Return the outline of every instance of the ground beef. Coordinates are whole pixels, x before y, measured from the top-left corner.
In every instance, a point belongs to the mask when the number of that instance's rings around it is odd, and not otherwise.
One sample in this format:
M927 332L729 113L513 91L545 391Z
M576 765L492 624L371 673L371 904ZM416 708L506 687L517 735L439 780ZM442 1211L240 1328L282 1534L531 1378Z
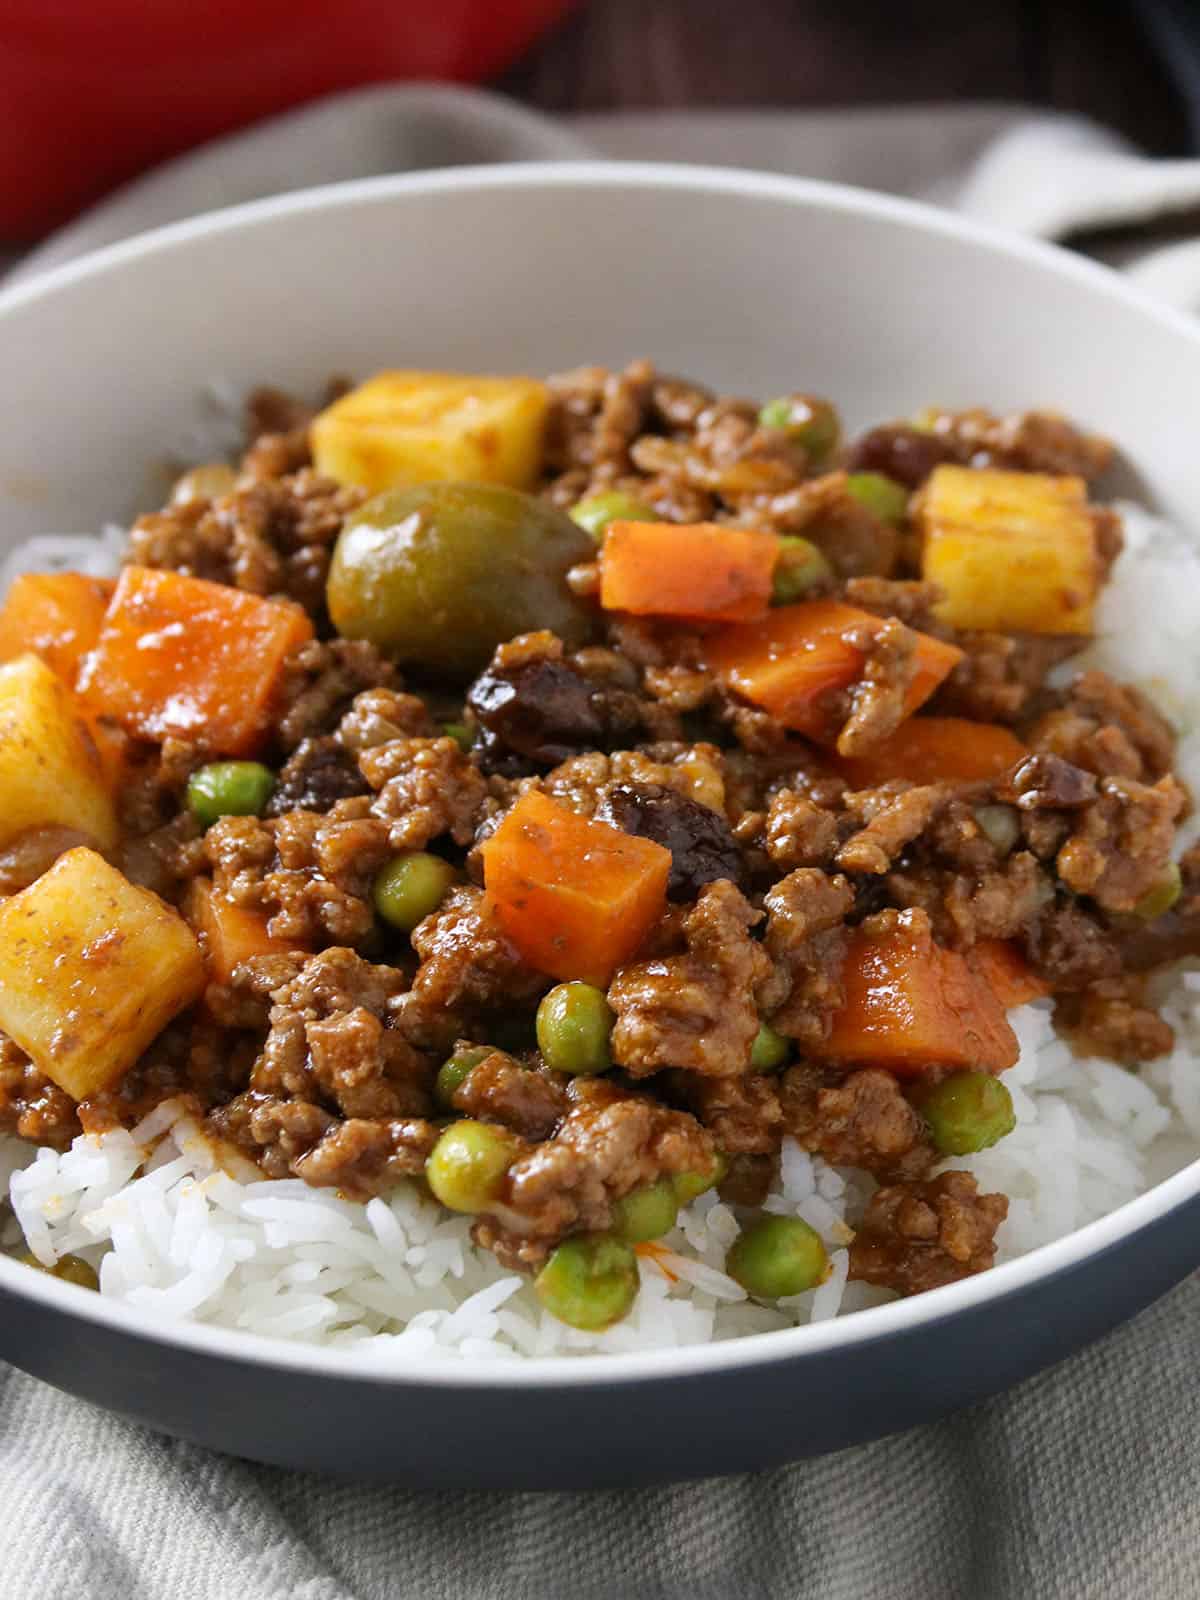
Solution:
M0 1033L0 1132L17 1135L34 1143L65 1149L80 1131L75 1102L35 1068L30 1060L11 1039Z
M437 911L417 926L410 940L421 961L409 991L397 1007L398 1021L407 1036L423 1047L445 1050L465 1031L470 1020L490 1011L528 1004L550 986L550 979L528 967L495 922L481 889L466 885L451 889Z
M694 901L703 885L722 879L743 887L744 870L741 852L723 814L666 785L633 783L609 786L596 812L597 817L632 835L650 839L671 851L672 863L667 892L673 901Z
M964 658L957 663L928 705L934 714L960 716L975 720L1015 724L1026 716L1041 692L1049 669L1080 650L1086 641L1077 637L967 632L954 635L954 642L964 651Z
M766 852L776 867L786 870L802 867L830 867L841 842L842 833L837 815L825 806L819 805L799 791L787 787L777 790L771 798L765 820L764 839Z
M848 688L849 713L837 737L836 746L839 754L846 758L865 754L895 731L907 713L907 698L916 670L917 634L895 619L888 619L877 629L853 627L842 636L846 643L862 654L863 661L858 680Z
M1100 671L1090 670L1079 676L1056 708L1044 714L1025 731L1026 741L1037 750L1046 751L1099 776L1155 780L1170 772L1174 757L1174 734L1169 724L1141 691L1130 685L1119 684Z
M487 793L486 780L453 738L403 738L363 751L358 759L361 772L377 795L370 811L386 824L392 850L422 850L434 839L447 834L459 845L468 845L474 837L479 814Z
M1000 1194L979 1194L975 1178L965 1172L949 1171L930 1180L890 1184L878 1190L870 1200L850 1249L850 1277L910 1295L947 1284L991 1267L996 1253L995 1232L1008 1213L1008 1199Z
M235 903L266 914L271 935L310 948L326 944L359 945L372 934L375 925L370 893L373 877L391 854L386 824L369 814L369 801L362 798L337 801L326 815L296 810L269 822L252 817L224 817L205 834L204 847L217 890Z
M978 466L989 465L1016 470L1096 478L1108 468L1115 455L1111 442L1099 436L1086 434L1057 413L1032 411L999 418L982 408L955 412L931 410L923 420L934 439L947 447L953 460Z
M646 1095L632 1094L603 1079L572 1079L568 1092L572 1106L554 1137L521 1154L509 1170L501 1200L473 1228L474 1241L494 1251L507 1267L536 1268L561 1238L575 1231L603 1231L611 1222L611 1201L671 1174L709 1170L715 1155L712 1138L689 1113L672 1110Z
M778 882L767 894L763 903L768 914L763 946L772 966L758 989L759 1003L776 1030L809 1047L819 1043L827 1036L830 1016L844 1001L841 977L846 948L845 918L854 906L854 891L845 876L830 876L815 868L799 868Z
M529 1143L537 1143L549 1138L568 1110L570 1103L562 1080L555 1075L523 1065L502 1051L492 1051L473 1067L453 1095L454 1108L472 1118L505 1126Z
M417 696L391 688L376 688L362 691L355 696L350 708L339 720L336 738L350 754L357 756L366 751L402 738L434 736L438 731L424 702Z
M1069 1037L1078 1051L1131 1065L1155 1059L1169 1053L1174 1045L1174 1031L1146 1001L1146 980L1141 974L1127 974L1120 977L1096 981L1079 993L1063 996L1055 1007L1055 1025Z
M516 773L559 764L579 749L605 743L608 734L600 695L588 677L563 659L563 643L550 632L524 635L499 648L487 670L474 681L467 694L466 704L481 733L476 754L485 770Z
M750 1049L760 1024L753 993L770 972L769 960L748 932L761 918L734 886L724 880L705 885L695 905L683 916L682 933L686 948L683 954L659 956L620 969L610 986L607 999L617 1017L612 1035L613 1058L635 1078L670 1068L686 1069L708 1076L741 1076L748 1069Z
M363 690L399 687L397 670L366 642L339 639L327 642L311 641L296 650L286 664L278 709L276 737L285 750L294 750L305 738L332 733Z
M686 1105L712 1134L717 1145L726 1156L773 1155L778 1151L783 1130L783 1115L775 1082L770 1076L751 1072L741 1076L705 1077L695 1074L680 1073L674 1083Z
M926 631L937 627L932 618L933 609L942 596L942 589L935 583L911 580L893 580L876 577L860 577L849 580L844 586L843 595L846 602L883 618L896 617L907 625Z
M834 1165L862 1168L884 1182L906 1182L923 1177L938 1159L924 1120L904 1096L895 1075L878 1069L859 1070L842 1079L828 1076L815 1066L800 1064L789 1068L782 1077L779 1094L785 1130L805 1149Z
M1024 931L1025 949L1031 964L1055 992L1080 990L1099 980L1113 977L1120 972L1122 964L1121 952L1114 936L1076 902L1068 898L1050 903Z
M837 470L772 495L757 497L742 503L740 519L747 525L769 529L783 535L804 537L822 552L837 579L887 579L896 566L900 541L895 526L878 518L847 487L845 472Z
M1013 854L999 869L981 872L972 877L956 874L947 885L944 904L944 921L951 931L948 942L966 948L980 939L1006 939L1019 936L1032 920L1053 898L1054 890L1050 879L1032 854L1022 851Z
M842 871L879 875L887 873L896 857L925 830L950 797L946 786L936 784L901 788L895 785L847 794L844 799L845 809L863 826L846 841L837 854L835 863Z
M328 735L303 740L281 769L276 787L267 808L267 815L277 817L289 811L300 810L327 813L337 801L369 793L369 788L349 753L336 737Z
M1078 813L1071 836L1057 854L1057 868L1062 881L1076 894L1091 896L1106 912L1132 913L1147 894L1161 884L1170 862L1176 822L1185 807L1186 794L1175 779L1167 776L1151 787L1133 779L1111 778L1102 779L1100 796Z
M317 615L323 614L325 585L332 549L345 517L367 497L361 489L340 486L306 468L281 478L260 478L244 481L229 494L213 501L190 500L138 519L131 530L128 560L142 566L166 568L263 595L287 595Z
M741 1153L728 1158L725 1172L718 1185L717 1192L721 1200L728 1205L759 1208L764 1203L778 1175L779 1158L777 1153L767 1155L748 1153Z

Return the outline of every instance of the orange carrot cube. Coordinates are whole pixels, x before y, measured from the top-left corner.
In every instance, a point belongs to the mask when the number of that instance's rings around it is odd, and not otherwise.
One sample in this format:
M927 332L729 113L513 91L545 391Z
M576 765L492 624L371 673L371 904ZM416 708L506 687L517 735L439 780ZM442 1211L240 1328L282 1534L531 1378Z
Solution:
M93 711L113 716L131 735L157 741L173 736L196 742L211 752L233 756L252 753L261 741L287 656L314 636L311 623L299 605L266 599L233 588L171 572L130 566L123 570L96 645L84 668L80 689Z
M210 978L221 983L229 983L236 966L253 957L285 953L297 949L295 944L272 936L267 929L267 918L258 912L238 905L216 891L208 878L196 878L191 885L184 908L186 919L199 936Z
M605 986L615 969L631 958L664 910L672 856L664 847L647 839L627 835L609 824L586 819L538 791L529 791L517 803L482 847L486 892L498 923L525 959L535 968L561 980L578 979Z
M873 788L892 780L905 780L917 784L931 784L941 781L960 782L991 781L1006 773L1029 753L1012 732L1002 725L975 722L965 718L922 716L907 719L895 732L862 756L838 759L837 770L855 789Z
M115 586L112 580L69 572L48 574L31 573L18 576L12 583L0 614L0 661L6 661L28 652L38 655L69 686L74 688L82 659L95 645Z
M606 532L601 567L601 603L605 609L695 620L747 622L762 618L768 610L779 543L774 533L703 523L687 525L614 521Z

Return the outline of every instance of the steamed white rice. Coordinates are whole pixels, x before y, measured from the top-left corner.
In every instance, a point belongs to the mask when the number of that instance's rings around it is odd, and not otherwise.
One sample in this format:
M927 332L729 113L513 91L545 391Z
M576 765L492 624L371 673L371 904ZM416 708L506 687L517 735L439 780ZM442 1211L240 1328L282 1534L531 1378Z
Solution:
M753 1304L721 1268L739 1228L738 1216L710 1193L682 1213L676 1230L642 1257L642 1290L630 1317L600 1336L572 1331L542 1311L528 1284L469 1242L469 1219L447 1214L410 1185L361 1207L296 1180L266 1181L244 1162L227 1171L199 1128L169 1102L133 1131L78 1138L65 1154L0 1139L0 1195L8 1188L12 1212L0 1218L0 1243L29 1248L46 1264L73 1251L99 1267L101 1293L152 1317L185 1318L295 1341L354 1347L383 1362L404 1358L502 1360L531 1355L620 1352L704 1342L847 1314L889 1298L884 1292L847 1282L847 1241L873 1185L859 1172L835 1169L786 1141L779 1179L766 1208L806 1219L827 1242L834 1271L820 1288L770 1308ZM1174 1053L1136 1073L1101 1060L1078 1058L1051 1028L1050 1002L1036 1002L1011 1013L1021 1044L1020 1061L1006 1076L1019 1121L1014 1132L993 1149L952 1163L1010 1197L1010 1213L997 1238L1004 1261L1098 1219L1200 1154L1200 970L1184 970L1165 983L1164 1014L1177 1032ZM1192 541L1136 507L1126 506L1126 549L1101 605L1098 637L1085 660L1146 688L1181 732L1177 771L1200 794L1200 590ZM102 538L33 540L0 567L0 593L18 571L68 566L97 573L111 570L121 539L111 530Z

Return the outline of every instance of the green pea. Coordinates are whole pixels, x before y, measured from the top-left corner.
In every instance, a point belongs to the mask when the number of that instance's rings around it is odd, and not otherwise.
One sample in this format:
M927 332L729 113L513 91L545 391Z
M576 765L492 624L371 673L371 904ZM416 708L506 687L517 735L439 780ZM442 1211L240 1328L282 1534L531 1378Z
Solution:
M53 1266L46 1266L31 1252L26 1252L18 1258L23 1263L58 1279L95 1291L99 1289L99 1279L95 1267L77 1255L67 1254L59 1258Z
M261 763L246 761L227 761L209 764L197 770L189 779L186 796L188 808L206 829L224 816L245 816L261 814L273 794L276 782L275 775Z
M457 1051L445 1061L439 1070L435 1082L435 1095L441 1105L452 1106L454 1094L476 1066L493 1052L490 1046L471 1046Z
M749 1225L731 1247L726 1260L726 1272L752 1296L764 1299L777 1299L797 1294L816 1286L827 1276L828 1260L822 1239L807 1223L797 1218L765 1214Z
M443 725L443 732L445 736L453 739L464 753L469 753L475 744L475 733L473 728L465 722L448 722Z
M789 604L801 599L814 588L832 577L832 568L823 553L810 541L801 537L784 535L778 539L779 549L773 573L771 603L776 605Z
M908 504L908 490L901 484L881 473L868 471L848 474L846 481L846 490L880 520L887 523L900 524L906 519Z
M614 490L596 494L578 502L569 512L572 519L598 542L602 541L610 523L617 521L654 522L663 520L654 509L625 492Z
M632 1191L612 1204L612 1230L617 1237L632 1244L654 1240L669 1232L675 1224L679 1208L679 1200L672 1182L668 1177L647 1186Z
M728 1162L722 1152L715 1151L711 1166L705 1171L692 1171L673 1174L671 1180L677 1198L681 1207L688 1205L691 1201L722 1182L728 1171Z
M395 857L381 869L374 880L372 898L376 911L390 926L410 934L424 918L435 911L457 876L454 868L442 858L423 852L406 852Z
M837 411L828 401L812 396L796 393L774 399L762 407L757 419L761 426L785 431L789 439L804 448L811 465L820 465L834 454L841 441L841 425Z
M539 1005L536 1018L537 1041L544 1059L552 1069L572 1075L592 1075L606 1072L612 1065L609 1043L614 1018L603 991L587 983L575 981L557 985L546 994Z
M519 1140L505 1129L473 1120L464 1119L452 1123L441 1135L426 1161L425 1176L435 1197L450 1210L472 1214L483 1212L497 1200L502 1190L505 1176L519 1152Z
M1163 877L1143 895L1134 908L1133 915L1144 920L1152 920L1172 909L1182 894L1182 879L1179 866L1172 861L1165 871Z
M627 1315L638 1293L639 1281L636 1255L631 1245L608 1234L578 1235L558 1245L534 1280L534 1289L543 1306L555 1317L573 1328L599 1333Z
M958 1072L913 1095L914 1102L928 1123L934 1144L941 1153L949 1155L968 1155L992 1146L1014 1129L1016 1120L1011 1096L1007 1087L995 1076L981 1072Z
M776 1032L768 1023L762 1022L751 1047L750 1066L752 1071L760 1073L774 1072L786 1062L791 1052L791 1043L789 1039Z

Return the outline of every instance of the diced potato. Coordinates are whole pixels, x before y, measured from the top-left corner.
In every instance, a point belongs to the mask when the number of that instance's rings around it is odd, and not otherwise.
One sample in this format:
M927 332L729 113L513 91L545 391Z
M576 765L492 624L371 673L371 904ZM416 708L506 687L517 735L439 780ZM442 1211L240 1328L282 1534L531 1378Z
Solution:
M1093 607L1098 587L1098 567L1094 528L1082 478L943 465L936 469L920 499L918 523L923 539L923 577L941 587L945 596L934 611L941 620L962 629L1060 634L1089 634L1092 630Z
M56 825L79 830L104 850L114 847L117 837L117 820L99 756L70 691L48 665L30 653L0 667L0 848L32 828Z
M551 393L543 383L524 377L493 377L412 371L391 371L378 374L331 405L315 419L311 431L314 464L320 472L344 484L362 486L374 494L389 488L446 480L500 483L525 490L535 482L541 470L544 427Z
M81 847L67 852L39 880L0 905L0 1026L32 1059L37 1068L77 1101L113 1086L136 1061L164 1026L202 992L206 974L197 939L180 916L150 891L134 886L95 852Z

